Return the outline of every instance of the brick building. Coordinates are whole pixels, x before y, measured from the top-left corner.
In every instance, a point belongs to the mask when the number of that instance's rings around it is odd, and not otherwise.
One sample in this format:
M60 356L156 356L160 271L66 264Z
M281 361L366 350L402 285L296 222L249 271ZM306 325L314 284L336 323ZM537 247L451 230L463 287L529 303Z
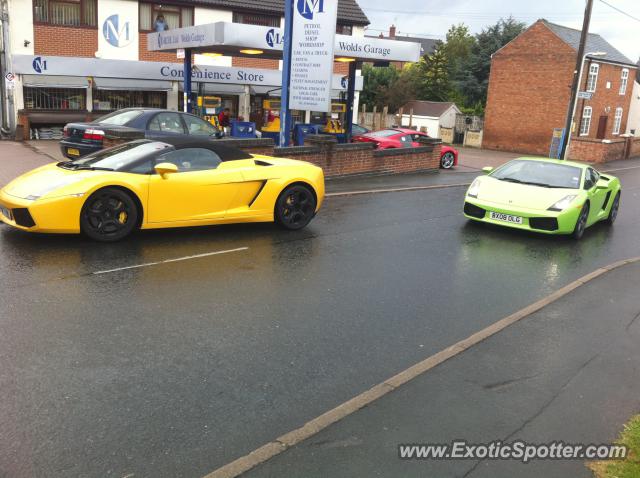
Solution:
M524 32L492 55L491 68L485 117L483 147L488 148L543 155L549 154L553 128L564 128L580 35L580 31L558 25L539 19ZM580 90L592 93L591 99L578 99L572 132L570 158L594 161L606 161L623 154L625 140L621 136L626 130L632 92L637 66L597 34L589 34L585 52L605 55L586 56Z
M12 94L14 120L28 128L37 125L51 125L93 118L123 107L144 106L178 109L182 106L181 81L171 72L178 72L182 65L175 53L151 52L147 49L147 33L156 30L160 17L168 30L189 26L219 22L228 22L277 27L283 26L284 0L169 0L165 2L141 0L9 0L9 54L8 69L17 75ZM260 123L263 117L262 104L265 99L278 99L280 92L280 60L227 56L212 54L195 56L196 67L209 74L206 78L194 81L194 89L222 98L222 107L230 107L233 116L242 116ZM355 0L339 0L337 33L364 38L364 27L370 22ZM343 97L346 86L341 80L348 70L348 64L335 62L333 98ZM293 112L293 116L300 121L309 120L313 112ZM243 82L239 77L262 79ZM324 113L313 115L321 121ZM361 79L356 88L361 88Z

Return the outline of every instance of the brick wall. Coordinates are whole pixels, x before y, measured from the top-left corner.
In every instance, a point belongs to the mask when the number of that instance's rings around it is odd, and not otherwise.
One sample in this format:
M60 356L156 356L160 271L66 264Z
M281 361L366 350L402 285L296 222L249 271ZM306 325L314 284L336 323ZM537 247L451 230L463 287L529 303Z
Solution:
M94 28L69 27L38 24L34 24L34 51L35 55L67 56L82 57L89 57L93 58L98 48L98 31Z
M147 51L147 33L139 33L139 60L142 61L175 62L179 63L182 61L177 59L176 52L169 52Z
M286 157L310 162L319 166L323 169L325 177L332 177L368 173L402 173L431 170L437 171L440 163L441 143L436 143L414 148L408 148L378 151L373 149L375 145L367 144L336 144L335 138L320 135L316 136L308 136L306 145L301 147L275 148L274 155L280 157Z
M603 142L600 140L585 138L573 138L570 145L569 159L583 161L598 163L603 163L619 159L623 159L625 150L625 139L612 140L611 142Z
M631 138L630 140L631 144L630 149L630 157L633 158L637 157L640 158L640 138Z
M564 127L573 69L575 65L575 51L563 42L543 24L538 22L494 55L492 59L484 128L483 147L488 148L547 155L554 127Z
M249 57L232 57L232 66L235 67L253 68L272 69L278 69L279 65L279 61L275 59L253 58Z

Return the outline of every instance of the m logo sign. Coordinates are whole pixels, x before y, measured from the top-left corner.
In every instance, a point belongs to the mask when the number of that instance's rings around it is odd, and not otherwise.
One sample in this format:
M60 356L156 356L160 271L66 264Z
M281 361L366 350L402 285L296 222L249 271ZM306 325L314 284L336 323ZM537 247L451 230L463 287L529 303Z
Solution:
M39 57L35 57L32 63L32 66L35 72L40 73L47 70L47 61L42 58L43 57L37 56Z
M281 34L277 32L273 29L269 29L266 35L266 42L270 48L275 48L273 47L282 44L284 39L283 38Z
M297 0L297 9L302 17L308 20L313 20L314 13L324 13L324 0Z
M124 47L130 44L132 40L129 21L123 21L118 14L110 16L106 19L103 25L103 35L106 41L111 45L118 48Z

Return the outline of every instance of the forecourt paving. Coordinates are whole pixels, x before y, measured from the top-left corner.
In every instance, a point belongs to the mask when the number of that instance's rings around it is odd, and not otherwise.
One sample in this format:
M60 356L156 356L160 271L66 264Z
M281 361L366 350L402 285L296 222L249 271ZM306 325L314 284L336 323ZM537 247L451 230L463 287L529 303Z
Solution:
M593 476L581 460L540 460L527 463L501 460L399 460L397 444L440 444L462 439L474 444L520 440L530 443L558 442L591 444L612 443L628 418L640 411L640 346L640 298L637 293L640 276L640 261L613 270L583 285L551 304L457 355L328 428L243 475L249 478L286 477L425 477L589 477Z
M288 233L266 224L144 232L118 244L100 244L74 236L33 236L0 225L0 404L0 476L23 477L113 476L200 477L297 427L402 370L603 265L640 254L639 168L619 172L624 189L621 213L615 227L595 226L580 242L467 224L461 213L464 187L328 198L319 216L303 231ZM100 271L151 263L156 265L95 275ZM243 249L215 256L209 253Z

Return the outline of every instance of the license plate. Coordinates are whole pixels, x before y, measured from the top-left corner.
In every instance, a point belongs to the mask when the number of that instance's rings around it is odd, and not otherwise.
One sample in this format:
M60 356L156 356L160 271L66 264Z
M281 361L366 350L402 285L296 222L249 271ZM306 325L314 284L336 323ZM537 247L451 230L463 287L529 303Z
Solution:
M0 206L0 213L6 218L10 220L12 219L11 213L10 210L4 207Z
M518 224L522 224L523 222L523 218L521 217L508 214L493 212L490 213L490 218L496 220L511 223Z
M78 149L72 148L68 148L67 150L67 154L73 156L80 156L80 152Z

